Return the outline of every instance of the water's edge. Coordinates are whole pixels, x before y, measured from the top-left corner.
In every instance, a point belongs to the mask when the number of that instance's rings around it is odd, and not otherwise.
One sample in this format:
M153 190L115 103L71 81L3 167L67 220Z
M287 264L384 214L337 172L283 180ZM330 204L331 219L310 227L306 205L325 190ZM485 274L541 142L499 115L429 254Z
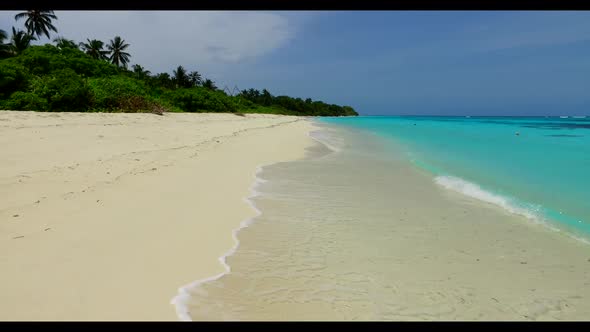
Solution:
M518 215L549 228L554 231L560 231L544 220L543 215L519 205L509 197L506 197L488 190L478 184L458 177L442 174L438 174L422 167L406 155L403 156L411 167L419 171L426 171L434 184L450 192L455 192L475 200L483 204L491 204L511 214ZM192 321L189 312L188 304L191 298L191 291L208 282L217 280L231 272L231 267L227 262L227 258L235 254L240 245L238 235L241 230L252 225L263 212L254 204L254 199L262 195L257 190L262 183L267 182L262 175L265 168L282 162L276 162L257 167L254 176L254 181L250 188L250 195L242 199L256 211L256 215L242 221L237 228L233 230L232 234L234 241L234 246L218 259L224 267L225 271L216 275L195 281L179 288L178 293L170 302L175 306L178 318L183 321ZM322 141L322 135L327 133L323 130L333 126L342 128L336 124L311 120L315 127L306 134L329 151L320 157L339 152L340 148L331 144L328 140ZM589 245L589 242L566 231L561 233ZM318 156L307 155L297 161L318 158Z
M257 166L254 175L254 181L250 187L250 195L242 199L257 213L253 216L242 220L237 228L232 231L232 236L234 240L234 246L223 255L218 258L225 271L213 276L197 280L182 286L178 290L178 294L171 300L170 304L174 305L178 317L180 321L192 321L189 312L187 304L191 297L190 290L196 288L202 284L216 280L231 272L231 267L227 262L227 258L233 255L237 250L240 244L238 233L243 229L253 224L256 218L262 214L261 210L257 208L253 200L261 194L256 190L260 184L266 182L261 176L265 167L277 164L282 162L274 162ZM337 152L337 149L315 137L313 134L318 129L312 129L307 134L310 138L326 147L332 153ZM310 158L306 156L302 159ZM315 124L312 119L312 124Z
M498 192L492 189L481 185L480 183L465 179L460 175L444 171L434 167L422 160L418 160L413 156L411 147L398 139L390 136L383 136L369 129L363 128L356 128L341 124L339 125L350 130L358 130L362 132L371 133L377 137L386 141L395 143L399 148L404 157L414 169L427 173L434 183L445 190L455 192L467 197L474 199L484 204L492 204L512 214L522 216L532 223L542 226L549 230L561 233L566 236L572 238L585 244L590 244L590 226L585 229L579 229L580 225L582 221L565 214L560 211L554 210L542 205L532 203L518 198L507 193ZM339 126L337 123L327 122L331 125Z

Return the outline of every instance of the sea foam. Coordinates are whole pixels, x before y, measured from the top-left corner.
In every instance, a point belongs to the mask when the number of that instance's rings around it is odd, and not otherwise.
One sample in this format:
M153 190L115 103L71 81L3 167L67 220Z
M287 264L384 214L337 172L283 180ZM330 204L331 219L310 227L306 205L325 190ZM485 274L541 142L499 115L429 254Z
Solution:
M191 297L190 291L196 289L202 284L216 280L231 272L231 267L227 262L227 258L233 255L241 244L237 236L241 229L249 227L262 212L257 208L252 199L256 198L261 193L256 190L261 183L268 182L260 176L264 167L274 164L274 163L263 165L259 165L256 169L254 177L254 182L250 188L250 195L242 199L255 211L255 215L242 221L237 229L233 230L232 235L234 242L234 246L222 256L218 258L225 271L213 276L198 280L182 286L178 290L178 294L172 299L170 303L175 306L178 318L182 321L192 321L189 311L189 304ZM326 139L328 136L322 136L321 131L314 131L307 134L312 138L322 144L334 152L339 150L331 146L320 138Z
M447 189L455 191L467 196L498 206L511 213L523 216L535 222L540 222L544 220L540 215L531 209L523 208L517 204L511 199L485 190L478 185L457 177L449 176L435 176L435 182L439 185Z
M337 152L341 151L344 144L345 144L343 140L339 139L334 135L330 133L329 129L323 128L319 130L310 131L308 134L309 137L326 147L333 152Z
M590 246L590 240L585 236L577 234L572 230L564 232L558 227L551 223L549 219L545 218L545 213L543 213L541 207L535 207L532 205L528 208L516 203L514 199L502 196L485 190L478 185L460 178L449 176L437 176L434 180L439 185L446 189L454 191L481 201L495 205L511 213L523 216L534 223L544 226L553 231L561 233L585 244Z
M237 236L240 230L249 226L254 222L255 218L259 216L262 212L256 207L252 200L254 198L261 194L256 189L261 183L268 182L260 177L263 167L268 165L264 165L262 166L258 166L255 173L255 180L250 189L250 195L243 200L254 209L256 214L255 215L242 221L239 226L231 233L234 240L234 246L225 254L219 258L220 264L224 267L225 271L216 275L199 280L183 286L178 289L178 294L171 300L171 304L175 306L178 318L182 321L192 321L189 313L189 309L188 305L191 297L190 291L198 288L201 284L216 280L231 272L231 267L227 263L227 258L233 255L238 248L240 243Z

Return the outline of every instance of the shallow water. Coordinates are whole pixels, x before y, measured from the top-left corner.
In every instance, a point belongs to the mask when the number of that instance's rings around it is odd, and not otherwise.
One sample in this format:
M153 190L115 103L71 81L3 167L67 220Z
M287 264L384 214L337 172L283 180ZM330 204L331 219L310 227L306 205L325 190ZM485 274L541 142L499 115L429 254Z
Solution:
M314 134L317 139L327 143L335 152L321 144L314 145L305 160L266 166L258 176L265 180L257 185L259 195L251 200L261 212L250 226L239 231L239 247L226 261L232 272L192 288L188 305L189 316L194 320L378 320L577 319L590 317L588 282L588 267L584 250L579 243L543 228L528 224L526 219L489 204L458 194L436 185L431 174L413 166L407 159L401 148L370 132L343 129L329 124ZM558 250L549 250L555 243Z
M326 118L321 121L376 134L403 147L405 153L412 162L437 177L436 182L446 187L497 205L530 218L546 222L583 238L590 238L590 141L590 118L578 117L372 117L352 118Z

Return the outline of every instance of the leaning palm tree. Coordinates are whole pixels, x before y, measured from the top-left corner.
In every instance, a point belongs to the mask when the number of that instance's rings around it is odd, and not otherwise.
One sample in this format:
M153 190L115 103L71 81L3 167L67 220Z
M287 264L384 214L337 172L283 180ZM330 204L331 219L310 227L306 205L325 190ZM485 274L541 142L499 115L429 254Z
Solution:
M53 40L56 44L56 47L61 48L59 49L72 48L79 49L78 45L75 42L75 41L67 39L63 37L58 37Z
M109 56L107 56L109 52L105 50L103 50L104 43L102 41L94 39L93 40L87 39L86 43L82 42L79 44L82 49L87 54L91 56L92 58L102 60L107 60Z
M25 25L29 34L39 37L43 34L50 38L49 33L49 29L57 33L57 30L51 21L53 20L57 20L57 17L52 10L28 10L15 15L15 20L18 20L22 18L26 18Z
M10 53L14 55L20 55L23 51L29 47L32 41L37 39L33 35L29 34L25 31L17 30L12 26L12 35L11 42L9 45Z
M123 51L131 45L124 43L126 42L117 35L110 43L107 47L111 53L110 58L111 62L117 66L126 68L130 58L130 54Z

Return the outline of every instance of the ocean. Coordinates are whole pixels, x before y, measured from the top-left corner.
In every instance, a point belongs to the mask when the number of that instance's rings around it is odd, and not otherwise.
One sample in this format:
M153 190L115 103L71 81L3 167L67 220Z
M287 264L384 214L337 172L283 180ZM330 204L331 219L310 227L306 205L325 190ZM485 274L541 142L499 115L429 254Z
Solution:
M587 237L590 212L587 200L589 193L590 142L587 134L590 124L586 119L534 118L351 117L314 119L317 129L309 134L317 141L302 160L264 166L259 172L249 201L259 212L258 216L245 222L234 235L239 244L221 259L228 269L227 273L194 283L183 290L182 301L177 308L185 320L305 320L587 320L590 314L590 275Z
M582 117L378 117L324 118L324 122L375 133L402 147L408 158L414 165L431 173L437 183L447 188L502 207L513 213L517 213L587 240L590 236L590 118Z

